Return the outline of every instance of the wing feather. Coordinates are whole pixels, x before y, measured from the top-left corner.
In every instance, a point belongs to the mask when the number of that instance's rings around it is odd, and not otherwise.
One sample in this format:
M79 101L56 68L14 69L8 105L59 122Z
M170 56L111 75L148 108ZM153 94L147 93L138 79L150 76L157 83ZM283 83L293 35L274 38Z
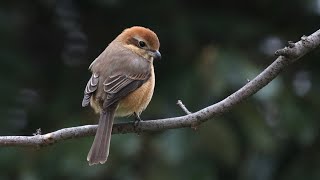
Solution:
M105 105L107 107L118 101L123 97L124 97L141 86L142 84L150 78L150 72L146 72L148 73L144 73L132 75L117 75L109 76L109 78L107 78L103 84L104 86L104 90L107 94L107 101Z
M92 93L96 91L98 86L99 80L99 75L95 73L93 73L86 86L84 93L84 95L82 103L82 107L88 106L89 102L90 104L90 99L92 95Z

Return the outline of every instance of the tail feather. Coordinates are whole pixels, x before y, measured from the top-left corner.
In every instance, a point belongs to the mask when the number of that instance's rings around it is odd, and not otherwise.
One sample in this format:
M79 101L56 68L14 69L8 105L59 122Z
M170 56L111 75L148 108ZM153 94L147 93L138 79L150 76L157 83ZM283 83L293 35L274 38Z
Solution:
M100 113L99 123L97 131L92 145L87 157L87 161L88 161L90 166L92 165L101 163L102 164L106 162L109 154L109 150L110 144L113 121L115 110L110 110L106 112L101 111L103 112Z

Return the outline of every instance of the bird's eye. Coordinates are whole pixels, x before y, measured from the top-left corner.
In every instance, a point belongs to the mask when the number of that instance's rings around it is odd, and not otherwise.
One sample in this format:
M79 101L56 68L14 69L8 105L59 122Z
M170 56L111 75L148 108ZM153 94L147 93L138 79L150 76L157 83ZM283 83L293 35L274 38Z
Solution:
M142 48L146 46L146 43L142 41L139 41L139 46Z

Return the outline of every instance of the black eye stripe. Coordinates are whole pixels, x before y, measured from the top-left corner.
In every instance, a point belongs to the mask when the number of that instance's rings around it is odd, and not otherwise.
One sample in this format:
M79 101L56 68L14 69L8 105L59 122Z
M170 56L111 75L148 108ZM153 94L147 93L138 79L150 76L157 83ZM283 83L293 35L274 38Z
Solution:
M130 38L127 40L127 44L131 44L136 46L140 48L144 48L148 45L143 41L139 41L138 39L134 38Z

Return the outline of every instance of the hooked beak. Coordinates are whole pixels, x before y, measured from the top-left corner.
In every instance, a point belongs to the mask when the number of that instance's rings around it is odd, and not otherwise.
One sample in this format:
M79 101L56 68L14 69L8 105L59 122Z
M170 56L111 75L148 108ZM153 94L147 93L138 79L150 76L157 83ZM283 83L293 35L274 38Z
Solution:
M152 55L154 59L154 60L158 61L156 60L161 60L161 53L157 50L158 51L154 51L152 54Z

